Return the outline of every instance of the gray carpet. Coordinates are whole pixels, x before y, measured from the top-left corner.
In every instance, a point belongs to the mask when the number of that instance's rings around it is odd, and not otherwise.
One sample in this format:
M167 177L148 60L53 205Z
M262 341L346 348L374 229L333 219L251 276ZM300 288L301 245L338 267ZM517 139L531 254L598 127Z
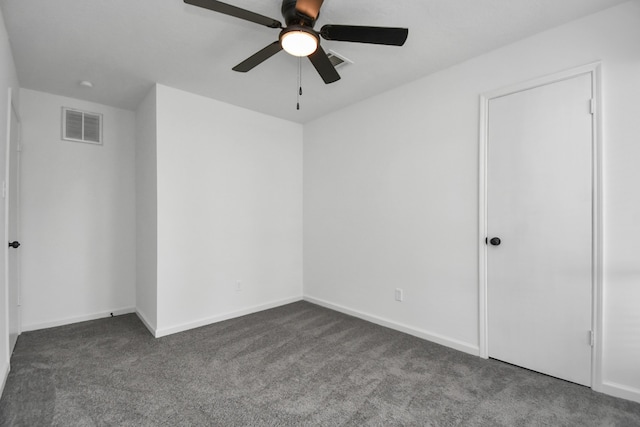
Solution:
M310 425L333 426L640 426L640 404L596 393L586 388L492 360L484 360L301 301L293 304L155 340L134 314L21 334L12 359L12 368L0 405L0 426L301 426Z

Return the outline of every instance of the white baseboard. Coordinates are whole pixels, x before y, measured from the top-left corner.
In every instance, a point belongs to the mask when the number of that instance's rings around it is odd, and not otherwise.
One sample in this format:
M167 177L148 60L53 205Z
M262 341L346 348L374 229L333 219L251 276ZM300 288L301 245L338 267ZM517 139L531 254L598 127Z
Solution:
M320 299L311 296L305 295L304 300L312 303L377 324L392 329L399 331L439 344L473 355L479 356L479 347L451 338L419 329L414 327L373 315L352 309Z
M640 403L640 389L612 382L608 382L604 381L599 389L600 392L616 397Z
M181 332L215 323L258 312L303 300L302 296L299 296L250 307L236 311L206 318L169 327L161 328L155 330L155 337L157 338Z
M0 370L1 381L0 386L0 397L2 396L10 370L10 364L8 363L4 363Z
M126 314L135 313L135 307L128 307L126 308L117 309L101 312L78 316L71 317L34 324L22 324L22 332L44 329L61 326L86 321L110 317L112 313L114 316Z
M148 316L145 315L140 309L136 308L136 314L141 321L149 331L154 337L157 337L156 333L156 327L152 325L152 323L148 320Z
M476 356L480 356L480 348L462 341L447 337L410 326L391 320L360 311L351 309L347 307L307 295L305 295L304 300L348 315L398 331L439 344Z

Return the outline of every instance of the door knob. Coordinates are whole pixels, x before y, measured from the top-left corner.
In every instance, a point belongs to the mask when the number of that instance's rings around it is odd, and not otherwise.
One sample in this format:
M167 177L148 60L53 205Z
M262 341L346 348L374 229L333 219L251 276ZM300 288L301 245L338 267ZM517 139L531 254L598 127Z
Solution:
M14 248L18 248L20 245L21 244L17 241L12 241L14 242L9 242L8 246Z
M501 239L498 237L493 237L495 238L491 238L489 242L490 242L491 245L495 246L499 246L501 243Z

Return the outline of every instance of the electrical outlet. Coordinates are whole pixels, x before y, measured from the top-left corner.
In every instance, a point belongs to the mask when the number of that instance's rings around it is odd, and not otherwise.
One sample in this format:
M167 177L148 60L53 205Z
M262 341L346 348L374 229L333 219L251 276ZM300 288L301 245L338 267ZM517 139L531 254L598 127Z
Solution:
M235 286L235 291L237 292L241 292L242 290L242 282L239 280L237 280Z
M395 300L401 302L403 301L403 290L399 288L396 288L395 291Z

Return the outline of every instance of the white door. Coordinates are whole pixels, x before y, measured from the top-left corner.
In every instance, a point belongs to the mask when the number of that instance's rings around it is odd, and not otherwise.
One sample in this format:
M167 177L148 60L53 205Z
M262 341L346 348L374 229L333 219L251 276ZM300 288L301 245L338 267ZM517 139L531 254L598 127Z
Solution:
M591 106L593 76L589 73L489 100L488 112L487 169L487 227L489 239L496 238L487 248L487 331L488 353L490 357L583 385L591 385L591 357L590 334L592 319L592 153L593 136Z
M19 150L20 140L20 121L14 107L12 108L9 135L9 143L7 149L6 203L6 226L8 242L7 273L9 296L8 305L10 352L14 349L18 336L21 331L20 296L19 257L18 219L19 205L19 178L20 156Z

